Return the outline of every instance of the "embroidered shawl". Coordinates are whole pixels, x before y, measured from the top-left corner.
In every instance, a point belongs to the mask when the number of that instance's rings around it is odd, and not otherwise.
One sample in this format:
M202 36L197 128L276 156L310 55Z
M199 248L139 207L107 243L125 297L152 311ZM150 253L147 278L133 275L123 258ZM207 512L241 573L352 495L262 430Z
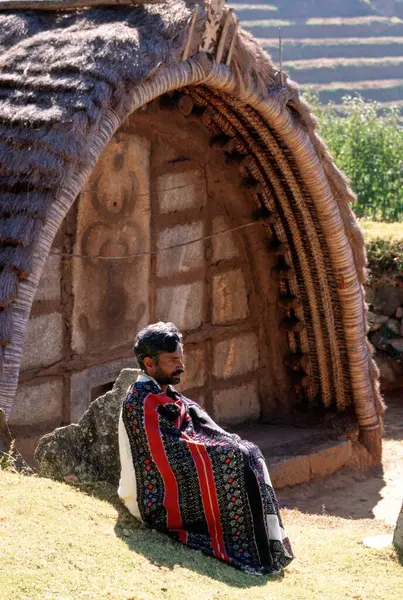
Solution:
M136 481L138 507L142 520L148 525L189 546L251 573L277 573L293 559L291 547L283 527L276 498L263 457L257 446L221 429L198 404L186 398L171 387L163 394L154 380L133 382L123 403L122 419L129 440Z

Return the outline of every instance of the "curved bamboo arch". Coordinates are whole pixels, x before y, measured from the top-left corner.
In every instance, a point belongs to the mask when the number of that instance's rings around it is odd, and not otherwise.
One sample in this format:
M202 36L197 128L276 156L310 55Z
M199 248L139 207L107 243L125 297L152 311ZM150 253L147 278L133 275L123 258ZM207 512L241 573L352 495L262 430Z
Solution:
M335 326L330 294L326 284L327 273L321 255L320 242L310 212L306 210L305 202L308 195L320 222L320 228L327 245L341 310L341 319L347 352L352 396L363 442L376 459L380 457L380 425L376 407L376 388L370 373L373 367L366 343L364 304L359 271L345 227L338 202L329 182L320 154L325 152L318 141L315 148L307 131L296 122L293 111L286 108L280 96L274 93L262 95L241 85L241 78L224 65L215 63L204 53L200 53L169 68L162 68L134 88L131 105L122 119L110 109L106 111L93 138L86 165L77 171L67 173L58 198L52 205L35 248L32 272L27 280L21 281L13 312L13 334L11 344L4 349L3 371L0 376L0 401L9 417L17 388L25 329L43 268L58 229L95 165L98 158L124 119L145 104L168 92L190 87L189 92L196 102L212 106L208 90L217 95L214 101L216 122L229 137L235 138L235 150L241 154L252 154L252 160L246 161L246 167L252 179L263 185L262 199L269 213L281 210L283 219L271 224L280 242L287 242L286 229L293 231L292 243L297 249L293 256L287 248L285 255L289 266L297 260L300 277L291 276L288 286L293 296L298 297L300 284L304 281L309 310L295 307L295 319L312 323L300 337L301 348L316 352L324 405L330 402L330 378L336 388L339 406L343 407L346 392L342 384L342 358L333 334ZM320 319L329 333L330 354L334 359L334 365L325 360L323 331L316 324ZM283 158L285 147L301 176L298 182L288 161ZM308 233L308 245L314 260L310 264L301 235L302 230ZM262 148L274 157L280 177L274 171ZM295 347L295 327L289 334L291 348ZM293 207L288 201L289 189L296 203ZM321 301L318 305L318 288Z

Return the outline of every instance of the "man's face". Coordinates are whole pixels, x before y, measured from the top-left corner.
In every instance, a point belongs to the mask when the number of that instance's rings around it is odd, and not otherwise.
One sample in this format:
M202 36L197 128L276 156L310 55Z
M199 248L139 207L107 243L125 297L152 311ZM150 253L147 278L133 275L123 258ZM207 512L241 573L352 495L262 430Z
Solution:
M160 385L179 384L181 380L181 376L184 371L183 356L183 351L182 347L179 343L175 351L171 353L165 352L160 354L158 360L150 359L152 362L147 365L147 374L154 378Z

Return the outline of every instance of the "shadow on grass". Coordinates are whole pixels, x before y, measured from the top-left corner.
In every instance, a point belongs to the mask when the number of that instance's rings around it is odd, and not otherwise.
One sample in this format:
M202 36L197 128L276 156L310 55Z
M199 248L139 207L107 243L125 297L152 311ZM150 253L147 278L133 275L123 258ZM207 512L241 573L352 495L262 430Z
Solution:
M317 515L325 515L351 519L375 519L373 509L382 499L381 491L386 485L383 468L379 466L366 469L362 471L353 471L343 470L325 479L320 479L291 488L284 488L278 491L278 496L281 508L297 509L303 513Z
M76 487L84 493L110 503L117 509L118 517L114 528L117 537L123 540L133 552L141 554L157 567L173 570L179 566L185 569L189 569L233 587L238 588L248 588L265 586L268 581L277 581L282 579L285 575L265 576L249 575L213 558L185 546L154 530L148 528L134 518L118 499L115 486L104 482L92 484L80 484Z

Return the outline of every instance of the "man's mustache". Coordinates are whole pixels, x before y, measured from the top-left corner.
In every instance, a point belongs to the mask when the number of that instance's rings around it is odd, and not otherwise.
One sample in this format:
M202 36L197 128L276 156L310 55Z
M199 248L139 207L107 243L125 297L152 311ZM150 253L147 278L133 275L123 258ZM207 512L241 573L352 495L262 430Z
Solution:
M178 375L180 375L184 373L184 370L179 370L175 372L171 375L173 376Z

